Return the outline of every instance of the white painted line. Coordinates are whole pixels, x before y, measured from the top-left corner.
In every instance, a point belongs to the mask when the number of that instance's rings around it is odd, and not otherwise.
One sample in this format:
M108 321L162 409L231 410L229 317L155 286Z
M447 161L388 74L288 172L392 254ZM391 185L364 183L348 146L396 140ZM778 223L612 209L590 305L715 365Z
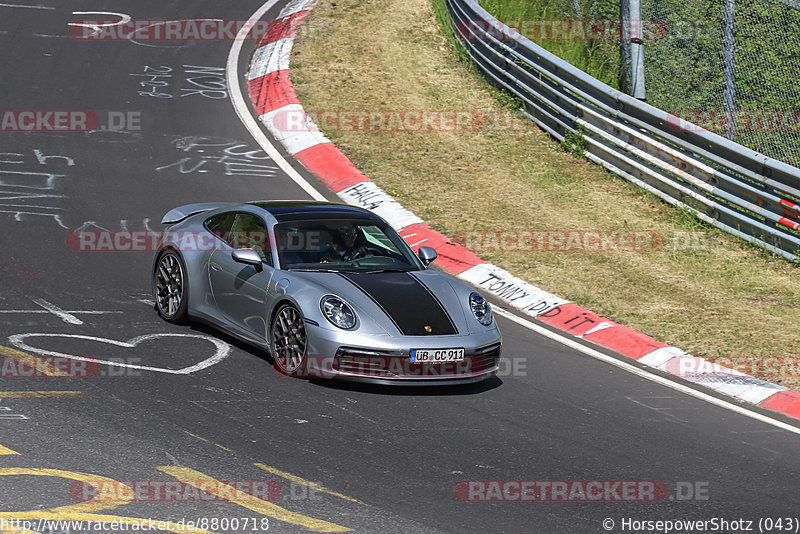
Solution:
M242 96L240 83L238 75L238 62L242 47L249 28L262 17L264 13L276 4L279 0L267 0L250 18L247 24L242 27L233 43L227 59L226 74L230 98L234 108L241 121L256 141L278 166L307 193L315 200L325 201L328 200L295 170L269 141L254 118Z
M82 361L93 362L111 366L159 372L170 374L187 375L212 366L220 362L230 354L231 346L220 340L205 335L176 333L149 334L136 337L126 341L120 341L100 337L72 334L32 333L12 335L8 338L10 343L22 350L37 355L60 357ZM179 369L163 368L103 360L45 350L28 345L24 340L30 337L73 338L100 342L126 348L135 348L140 342L167 337L196 338L205 340L213 344L216 348L214 355L194 365Z
M54 10L57 8L48 6L36 5L24 5L16 4L0 3L0 7L19 8L33 9L48 10Z
M69 39L73 39L73 37L68 35L50 35L46 34L32 33L31 35L42 38L54 38Z
M493 310L496 314L508 319L534 332L608 364L615 366L647 380L651 381L745 416L796 434L800 435L800 428L796 427L762 414L754 412L745 407L740 406L716 397L640 368L618 359L600 352L568 338L562 336L505 310L494 307Z
M70 314L85 314L89 315L112 314L117 314L124 313L121 311L101 311L89 310L85 311L81 310L64 310ZM47 310L0 310L0 313L11 314L17 313L34 314L46 314L51 312ZM151 304L154 304L154 301L151 301Z
M106 314L118 314L124 312L118 311L80 310L64 310L53 304L43 299L33 299L33 302L44 309L38 310L0 310L0 313L7 314L45 314L49 313L55 315L68 324L77 325L81 325L84 323L75 314L97 315Z
M46 209L62 211L66 208L64 208L53 206L46 206L27 204L18 204L4 203L0 203L0 206L5 207L22 207L29 208Z
M128 35L127 38L131 43L141 46L155 48L160 48L175 49L189 47L192 43L188 42L184 44L167 45L159 44L153 44L145 42L141 42L136 39L138 35L142 35L144 31L148 28L156 26L162 26L171 22L184 20L221 22L223 19L175 19L171 20L162 20L154 22L145 26L139 27ZM124 130L110 130L121 134Z
M43 299L33 299L33 302L53 314L60 318L66 323L74 325L82 325L83 322L72 314L63 310Z

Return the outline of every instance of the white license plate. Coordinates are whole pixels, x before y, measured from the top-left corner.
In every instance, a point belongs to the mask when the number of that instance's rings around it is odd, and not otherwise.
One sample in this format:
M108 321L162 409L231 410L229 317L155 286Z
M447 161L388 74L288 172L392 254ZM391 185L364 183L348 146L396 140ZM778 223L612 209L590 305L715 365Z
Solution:
M457 348L455 349L413 349L410 353L411 362L420 363L440 363L456 361L462 361L464 358L464 348Z

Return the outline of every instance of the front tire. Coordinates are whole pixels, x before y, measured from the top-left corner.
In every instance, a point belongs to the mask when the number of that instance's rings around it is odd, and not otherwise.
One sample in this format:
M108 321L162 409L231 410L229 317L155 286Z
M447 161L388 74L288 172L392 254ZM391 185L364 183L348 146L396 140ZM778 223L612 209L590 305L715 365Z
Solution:
M280 306L273 318L271 325L271 332L270 351L273 357L273 365L277 372L289 376L298 377L303 376L306 364L307 338L304 321L302 315L294 305L286 303Z
M182 258L173 249L161 253L156 264L154 275L154 288L156 304L156 308L160 316L166 321L177 324L184 324L188 318L188 282L186 278L186 271Z

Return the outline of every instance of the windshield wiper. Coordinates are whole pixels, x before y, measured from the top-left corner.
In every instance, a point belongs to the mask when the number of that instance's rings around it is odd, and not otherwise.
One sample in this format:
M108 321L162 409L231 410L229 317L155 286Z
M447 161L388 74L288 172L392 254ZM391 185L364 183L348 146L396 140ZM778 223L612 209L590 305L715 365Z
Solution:
M336 269L310 268L289 268L288 271L299 272L330 272L335 273L342 272L344 271Z
M391 272L408 272L416 269L408 268L393 268L391 269L379 269L363 271L354 271L359 273L368 274L382 273Z
M358 269L346 268L339 269L319 268L289 268L288 271L301 272L318 272L341 273L361 273L366 272Z

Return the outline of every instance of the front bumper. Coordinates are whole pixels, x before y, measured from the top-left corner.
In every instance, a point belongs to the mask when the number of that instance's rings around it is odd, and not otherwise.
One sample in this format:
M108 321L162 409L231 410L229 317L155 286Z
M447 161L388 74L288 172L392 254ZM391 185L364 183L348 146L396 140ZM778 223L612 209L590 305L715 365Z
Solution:
M389 336L363 336L348 332L337 332L307 325L309 344L304 375L309 378L330 378L382 384L386 383L412 385L440 385L475 382L495 376L498 370L502 343L498 328L489 328L478 334L428 337L416 336L393 337ZM464 359L460 361L439 363L415 363L410 361L410 350L415 349L441 349L445 348L464 348Z

